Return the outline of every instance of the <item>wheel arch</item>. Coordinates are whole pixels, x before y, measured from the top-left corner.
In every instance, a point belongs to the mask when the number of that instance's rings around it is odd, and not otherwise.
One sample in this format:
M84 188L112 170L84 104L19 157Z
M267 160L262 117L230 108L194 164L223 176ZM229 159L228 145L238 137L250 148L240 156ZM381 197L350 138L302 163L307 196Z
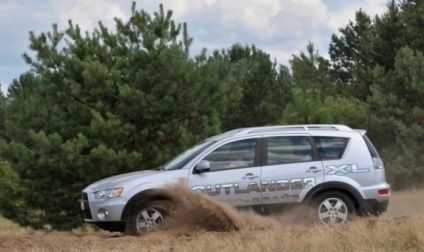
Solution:
M361 195L360 193L357 189L350 185L342 182L327 182L315 187L308 192L305 196L303 202L307 204L308 204L312 203L315 198L319 195L326 192L331 191L337 191L342 192L352 199L354 206L357 211L361 209L363 204L363 200Z
M176 201L178 200L175 196L171 195L171 192L165 189L150 189L143 191L136 194L128 201L124 208L121 218L121 220L125 220L129 215L134 206L141 203L158 200Z

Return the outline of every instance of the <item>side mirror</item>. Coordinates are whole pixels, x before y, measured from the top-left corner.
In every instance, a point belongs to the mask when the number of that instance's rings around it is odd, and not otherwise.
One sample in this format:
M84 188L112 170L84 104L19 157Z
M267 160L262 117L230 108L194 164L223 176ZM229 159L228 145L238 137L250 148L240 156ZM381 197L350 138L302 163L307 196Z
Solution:
M209 161L205 160L201 160L195 167L194 170L199 173L205 172L210 170L210 165Z

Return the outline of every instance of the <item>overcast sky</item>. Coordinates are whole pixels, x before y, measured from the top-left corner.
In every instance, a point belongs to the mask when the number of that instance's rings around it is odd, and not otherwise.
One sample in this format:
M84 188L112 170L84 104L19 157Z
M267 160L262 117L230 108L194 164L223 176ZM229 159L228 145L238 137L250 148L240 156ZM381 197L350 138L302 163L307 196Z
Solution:
M331 35L338 32L338 28L346 26L349 20L354 20L354 13L361 8L372 17L385 11L387 0L161 0L138 0L136 9L143 9L150 13L157 11L161 2L166 10L173 10L173 19L179 23L187 22L189 34L194 40L191 49L192 56L198 54L202 48L207 48L209 53L215 49L229 48L232 44L254 45L258 48L269 53L278 63L287 65L293 54L299 54L300 50L305 51L306 46L309 41L313 42L321 55L327 57ZM59 30L66 30L69 18L75 24L79 24L83 31L92 31L100 21L113 29L113 17L118 17L125 21L129 18L132 0L0 0L0 22L1 26L0 55L0 80L2 91L6 94L8 85L21 74L30 69L21 56L25 52L30 52L28 31L33 31L37 34L50 31L53 23L58 24Z

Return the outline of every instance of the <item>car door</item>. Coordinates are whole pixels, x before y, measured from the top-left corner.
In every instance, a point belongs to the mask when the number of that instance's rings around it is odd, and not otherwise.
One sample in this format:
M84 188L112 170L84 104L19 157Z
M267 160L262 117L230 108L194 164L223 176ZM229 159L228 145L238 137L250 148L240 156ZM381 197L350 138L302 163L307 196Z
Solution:
M258 152L258 138L251 138L249 139L237 140L226 142L217 147L213 150L205 155L201 158L202 162L206 161L209 163L210 169L202 172L196 171L195 167L191 170L188 180L189 187L193 190L207 195L217 201L222 201L237 206L261 205L260 176L261 170Z
M264 164L262 168L261 180L262 194L262 200L264 205L270 204L291 203L301 201L308 191L316 185L324 182L324 169L316 151L312 146L310 136L306 134L302 135L264 136Z

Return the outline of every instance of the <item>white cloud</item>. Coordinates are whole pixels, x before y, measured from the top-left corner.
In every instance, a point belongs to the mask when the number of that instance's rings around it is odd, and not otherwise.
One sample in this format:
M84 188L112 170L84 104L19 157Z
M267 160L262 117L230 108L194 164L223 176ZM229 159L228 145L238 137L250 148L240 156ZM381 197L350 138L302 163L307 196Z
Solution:
M355 1L351 2L345 1L345 2L340 9L335 10L331 12L331 17L328 26L334 33L338 33L338 29L347 25L349 21L355 21L355 14L360 8L364 11L373 19L375 15L383 13L385 11L387 4L387 0L364 0L366 1L359 2Z
M215 5L221 16L219 20L222 25L226 25L228 29L245 29L259 36L272 37L275 33L277 31L271 21L272 17L276 15L281 7L278 0L266 0L264 1L256 0L244 1L241 0L237 1L232 1L226 2L222 1Z
M227 48L233 44L239 42L243 44L254 44L259 48L270 53L272 58L276 58L279 63L287 64L292 54L297 54L299 51L304 49L309 41L313 41L318 49L326 55L328 46L321 37L325 34L329 38L331 34L327 24L330 20L330 13L326 5L321 0L304 0L300 1L292 0L283 1L277 0L268 0L264 1L258 0L242 1L217 1L208 3L208 8L214 15L207 15L208 23L202 23L202 27L194 23L195 39L200 39L202 44L207 41L210 48ZM193 27L190 22L189 28L191 31ZM205 25L210 25L209 29L205 29Z
M210 52L216 49L226 49L237 42L246 45L254 45L258 48L267 52L280 63L287 65L291 55L304 51L309 41L313 42L321 55L327 56L329 43L332 34L337 33L338 28L346 26L349 20L353 20L355 12L361 8L373 17L375 14L382 13L386 7L387 0L164 0L160 1L148 0L137 0L137 9L142 9L149 13L157 12L161 2L166 10L173 10L173 18L177 23L187 22L190 36L194 38L192 49L192 55L199 53L202 48L206 47ZM91 31L98 26L98 20L102 22L113 30L114 26L113 18L117 17L126 21L130 15L132 0L63 0L59 1L53 0L24 1L0 0L0 23L2 23L2 39L0 43L0 82L3 90L12 80L29 68L24 62L21 55L29 50L28 32L32 30L38 33L50 31L52 23L57 23L61 31L67 28L69 19L80 26L83 31Z
M68 20L72 20L73 23L79 25L83 31L90 31L97 27L100 20L105 25L110 26L114 24L114 17L129 17L130 3L127 7L127 10L123 10L121 6L115 4L117 1L107 0L97 1L75 0L62 0L60 1L50 0L49 3L57 19L57 23L63 25L63 29L68 27Z

